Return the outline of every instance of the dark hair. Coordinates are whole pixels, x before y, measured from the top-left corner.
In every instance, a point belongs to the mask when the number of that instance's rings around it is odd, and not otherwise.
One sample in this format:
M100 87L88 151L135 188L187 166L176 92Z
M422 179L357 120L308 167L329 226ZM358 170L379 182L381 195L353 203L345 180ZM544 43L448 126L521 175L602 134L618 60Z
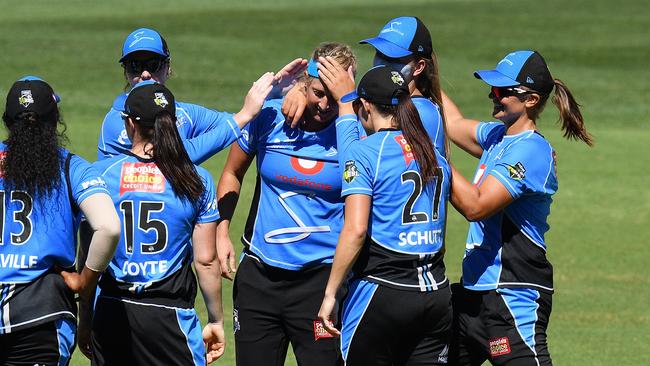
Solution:
M153 150L152 154L154 162L168 181L177 196L188 199L193 205L197 205L205 190L203 182L190 158L186 151L176 126L175 119L167 112L163 111L156 116L154 127L144 127L136 122L136 125L142 136L147 142L145 145L145 151L147 145L152 145Z
M447 127L443 108L442 95L440 83L440 76L438 68L438 63L436 53L432 51L430 59L417 55L413 56L417 64L422 59L425 63L425 67L422 73L414 77L415 87L422 93L422 95L429 99L438 106L440 113L441 120L443 125L445 149L447 155L449 158L450 150L449 141L447 137Z
M60 152L60 147L68 141L65 135L65 124L61 119L58 110L50 115L42 118L34 112L22 112L14 119L3 113L3 120L8 130L8 136L5 142L7 147L4 158L0 159L0 169L4 178L4 185L7 189L24 191L33 196L36 195L46 197L50 196L61 187L61 169L64 158ZM60 133L57 129L59 123L64 127Z
M594 142L593 137L586 129L579 105L566 85L560 79L554 79L555 91L552 101L559 111L560 116L558 122L561 122L561 126L564 138L575 140L581 140L589 146L593 146ZM542 112L550 95L540 95L540 101L528 111L529 117L536 122Z
M397 96L399 102L396 106L373 104L381 115L387 116L391 116L394 124L402 131L406 140L412 149L414 157L419 167L422 176L425 182L430 182L440 175L438 164L433 144L423 125L418 112L410 97L407 93L399 93Z

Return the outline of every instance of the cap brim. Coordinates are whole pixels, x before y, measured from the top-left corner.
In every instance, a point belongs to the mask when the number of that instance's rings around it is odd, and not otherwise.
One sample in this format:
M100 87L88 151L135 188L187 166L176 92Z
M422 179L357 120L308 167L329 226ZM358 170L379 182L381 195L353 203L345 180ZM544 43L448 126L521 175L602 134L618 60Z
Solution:
M354 101L358 99L359 99L359 97L355 90L352 92L345 95L341 98L341 102L346 103Z
M412 52L384 39L379 37L367 39L359 42L361 44L369 44L373 46L376 50L385 55L391 58L399 58L409 56L413 54Z
M521 84L515 80L508 77L496 70L479 70L474 72L474 76L479 79L492 86L499 87L516 86Z
M169 56L163 53L158 49L149 47L141 47L143 48L134 49L132 50L128 53L122 56L119 60L120 63L124 61L130 55L136 52L143 51L151 52L157 54L166 58L170 57Z

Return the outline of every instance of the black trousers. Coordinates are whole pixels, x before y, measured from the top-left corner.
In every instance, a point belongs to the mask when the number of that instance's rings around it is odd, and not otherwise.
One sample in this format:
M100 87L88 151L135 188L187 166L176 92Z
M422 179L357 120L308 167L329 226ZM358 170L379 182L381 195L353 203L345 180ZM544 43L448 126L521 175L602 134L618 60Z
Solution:
M289 342L292 345L298 364L302 366L328 366L340 364L338 348L338 340L322 332L317 317L330 271L332 265L320 265L297 271L286 270L264 264L254 257L245 256L238 269L234 285L234 325L237 366L259 365L278 366L284 365Z

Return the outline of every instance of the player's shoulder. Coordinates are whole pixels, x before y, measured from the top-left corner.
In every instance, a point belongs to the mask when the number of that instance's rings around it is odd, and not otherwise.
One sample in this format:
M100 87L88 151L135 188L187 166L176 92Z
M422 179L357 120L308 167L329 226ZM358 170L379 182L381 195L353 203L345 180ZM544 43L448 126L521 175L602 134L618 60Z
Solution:
M111 112L118 113L122 111L124 111L124 107L127 97L128 97L128 93L122 93L116 97L113 102L111 106L111 111L108 112Z
M94 162L92 163L92 167L101 175L105 174L113 167L117 166L121 162L128 160L129 156L125 154L119 154L114 156Z
M438 105L434 103L430 99L423 96L416 96L411 98L412 101L419 113L439 113L440 109Z

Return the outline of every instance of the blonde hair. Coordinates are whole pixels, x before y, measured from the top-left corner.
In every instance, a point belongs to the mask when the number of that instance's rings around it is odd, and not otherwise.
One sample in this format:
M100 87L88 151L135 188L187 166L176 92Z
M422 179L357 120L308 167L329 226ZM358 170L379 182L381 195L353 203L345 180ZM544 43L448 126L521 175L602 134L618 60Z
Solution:
M357 60L350 46L346 44L335 42L323 42L313 51L311 59L316 60L320 57L326 57L328 56L334 58L346 71L351 65L353 72L356 76Z

